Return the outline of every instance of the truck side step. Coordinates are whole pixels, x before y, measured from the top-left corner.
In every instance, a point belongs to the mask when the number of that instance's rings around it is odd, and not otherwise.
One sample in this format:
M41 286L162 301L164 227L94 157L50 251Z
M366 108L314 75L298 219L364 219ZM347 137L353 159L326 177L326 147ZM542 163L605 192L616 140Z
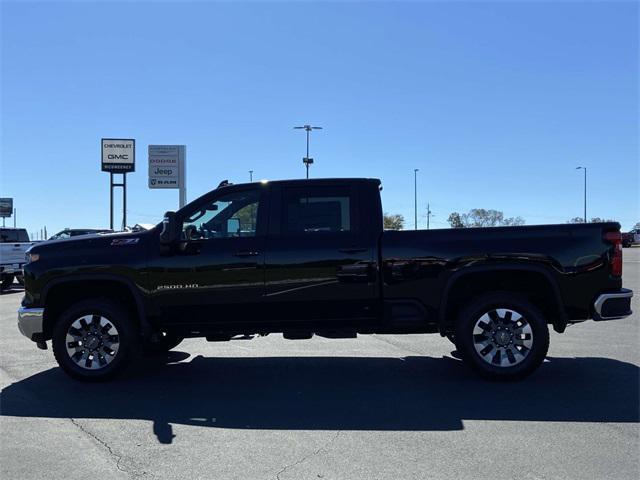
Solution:
M348 339L357 338L357 333L353 330L326 330L324 331L316 332L316 335L322 337L332 339Z
M313 336L313 332L305 331L286 331L284 332L283 333L283 338L291 340L302 340L311 339Z

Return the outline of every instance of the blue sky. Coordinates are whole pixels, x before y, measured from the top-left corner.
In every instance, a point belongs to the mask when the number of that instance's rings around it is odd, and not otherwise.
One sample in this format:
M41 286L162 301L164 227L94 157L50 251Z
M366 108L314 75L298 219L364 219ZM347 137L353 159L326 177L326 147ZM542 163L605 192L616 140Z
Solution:
M137 172L128 176L129 223L158 221L165 210L177 208L178 192L147 189L147 144L187 144L188 200L214 188L220 180L247 181L251 169L256 179L303 177L304 133L291 128L308 122L325 127L312 137L313 177L364 176L382 178L384 211L403 214L413 228L413 169L418 167L420 223L424 227L427 201L431 202L433 228L446 227L448 213L479 207L503 210L506 216L523 216L528 224L561 223L582 213L582 165L589 167L589 216L616 218L627 229L639 220L638 9L637 2L419 2L333 3L95 2L1 2L2 95L1 196L15 197L19 224L32 232L46 226L50 234L64 227L108 226L108 174L100 172L100 137L137 139Z

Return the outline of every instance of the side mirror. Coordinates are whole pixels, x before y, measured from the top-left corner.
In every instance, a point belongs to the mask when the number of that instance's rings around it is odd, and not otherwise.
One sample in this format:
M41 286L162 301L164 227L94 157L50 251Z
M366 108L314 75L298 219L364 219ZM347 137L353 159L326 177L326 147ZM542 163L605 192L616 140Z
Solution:
M237 218L230 218L228 219L227 220L227 233L228 235L233 234L239 234L240 230L240 220Z
M160 243L163 245L169 245L175 243L179 239L180 233L178 230L179 225L176 220L176 214L172 211L167 211L164 216L162 230L160 234Z

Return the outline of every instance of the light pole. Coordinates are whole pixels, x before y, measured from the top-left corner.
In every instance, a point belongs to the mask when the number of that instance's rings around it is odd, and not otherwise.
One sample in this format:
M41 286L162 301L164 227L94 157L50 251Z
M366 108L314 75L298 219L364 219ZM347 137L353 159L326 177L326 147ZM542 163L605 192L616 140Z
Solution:
M430 209L430 203L428 203L427 206L427 230L431 229L430 228L430 217L434 215Z
M294 129L304 129L306 132L306 155L303 159L303 163L306 168L306 178L309 179L309 166L314 163L313 158L309 158L309 148L310 132L313 130L319 130L324 127L319 127L308 125L300 126L294 127Z
M582 166L578 166L575 170L583 169L584 171L584 223L587 223L587 168Z
M250 180L250 182L254 181L252 180L253 170L249 170Z
M420 169L414 169L414 229L417 230L417 173Z

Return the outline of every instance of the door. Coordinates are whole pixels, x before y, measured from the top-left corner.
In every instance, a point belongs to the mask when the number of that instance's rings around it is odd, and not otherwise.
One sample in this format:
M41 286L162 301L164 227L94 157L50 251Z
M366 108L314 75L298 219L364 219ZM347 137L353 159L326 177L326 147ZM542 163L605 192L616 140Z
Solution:
M358 186L322 184L315 183L308 186L281 186L273 191L270 224L265 265L265 310L272 319L288 322L311 322L340 321L340 326L368 321L376 316L377 297L375 287L374 242L367 238L358 220Z
M151 262L151 270L160 271L151 275L156 281L153 295L161 311L165 323L204 329L225 324L235 325L254 321L264 293L264 288L265 204L267 196L265 187L254 186L249 188L239 189L228 187L216 193L184 212L179 212L179 220L182 224L181 242L171 252Z

